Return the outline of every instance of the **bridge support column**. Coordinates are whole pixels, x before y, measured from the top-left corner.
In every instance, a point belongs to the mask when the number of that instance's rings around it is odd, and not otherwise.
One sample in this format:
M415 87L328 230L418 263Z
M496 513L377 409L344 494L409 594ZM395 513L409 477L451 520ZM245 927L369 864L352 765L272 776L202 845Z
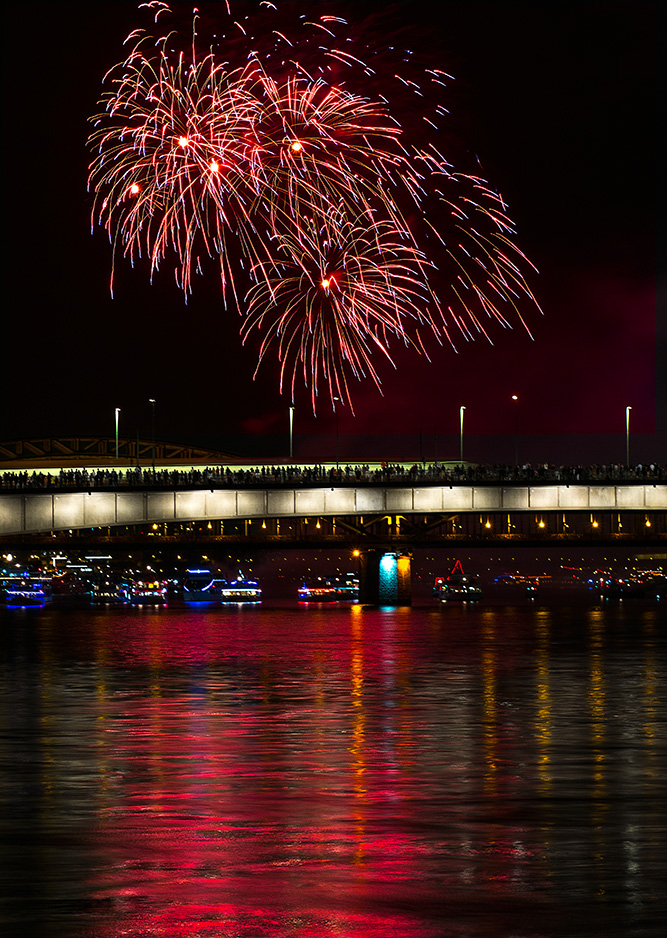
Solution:
M385 550L373 548L362 551L360 558L360 602L385 606L402 606L411 604L411 554L407 552Z

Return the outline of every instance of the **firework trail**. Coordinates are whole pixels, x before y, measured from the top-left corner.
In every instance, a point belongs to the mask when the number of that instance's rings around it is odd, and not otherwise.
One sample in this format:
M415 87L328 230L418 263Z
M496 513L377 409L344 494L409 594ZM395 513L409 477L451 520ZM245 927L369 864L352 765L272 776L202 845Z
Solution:
M107 229L114 251L134 264L146 257L152 274L169 263L186 298L205 257L219 264L224 305L230 293L243 316L242 340L258 334L260 364L274 348L280 362L280 386L294 397L301 383L308 388L314 411L321 391L352 406L350 378L382 384L376 360L391 362L392 343L408 344L425 354L427 337L454 345L456 335L468 340L480 334L491 340L491 326L523 323L523 306L537 306L522 272L529 263L513 243L513 229L501 197L477 174L458 170L443 153L441 126L448 118L439 96L450 77L436 69L419 70L399 51L353 36L344 18L312 14L312 6L263 2L241 5L215 4L213 16L196 11L183 27L163 0L140 4L155 20L150 32L139 30L128 37L129 55L105 78L108 84L89 141L94 153L88 184L94 193L93 222Z
M247 313L242 332L245 338L255 328L265 335L260 347L260 364L269 349L276 345L281 365L281 390L288 381L293 399L300 371L313 396L322 381L332 396L352 405L347 372L359 379L369 376L379 388L380 380L373 362L374 353L391 360L388 350L390 339L419 342L417 326L433 327L428 309L434 298L429 295L424 270L428 262L415 247L397 238L396 228L388 222L372 222L363 216L353 220L344 209L324 211L325 205L282 234L277 258L261 274L247 296ZM407 338L412 330L416 338Z
M243 76L230 75L209 56L186 67L182 53L172 65L164 51L149 57L142 50L145 40L138 43L124 64L124 71L107 99L107 116L90 135L90 142L99 150L91 169L90 184L96 194L95 212L99 223L107 228L115 247L133 262L145 254L150 260L152 274L169 253L176 259L176 281L187 294L191 289L192 273L198 262L198 251L221 259L223 291L233 275L227 261L226 235L232 230L246 245L253 242L258 220L257 213L250 210L257 197L244 172L246 138L251 126Z

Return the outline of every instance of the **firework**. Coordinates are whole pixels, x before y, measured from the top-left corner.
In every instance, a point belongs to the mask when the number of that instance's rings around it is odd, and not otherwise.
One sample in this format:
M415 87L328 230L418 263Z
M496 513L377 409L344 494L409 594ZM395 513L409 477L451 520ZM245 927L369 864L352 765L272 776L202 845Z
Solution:
M349 378L370 378L379 388L381 383L374 362L376 355L391 361L389 349L392 340L421 347L419 326L435 332L431 309L436 301L429 293L424 270L429 262L414 246L397 238L396 228L388 222L371 223L365 218L352 220L344 210L329 210L328 214L321 210L303 218L281 237L276 259L257 276L257 283L247 295L247 315L241 332L246 340L254 329L262 334L259 363L275 345L281 364L281 391L288 384L293 400L299 374L310 391L314 411L318 388L323 385L332 401L335 397L352 406Z
M257 196L248 184L245 163L246 137L251 126L243 76L230 75L209 56L187 67L181 54L173 65L163 51L149 58L138 44L124 65L124 72L106 98L107 114L98 117L90 140L98 155L91 169L90 184L96 193L95 212L98 222L107 228L114 244L133 263L144 254L150 258L151 273L158 269L168 253L176 258L176 281L187 294L191 289L192 275L201 254L221 258L223 290L233 277L226 246L227 233L233 230L246 246L256 241L258 214L250 209Z
M352 405L351 380L370 380L380 388L380 362L391 362L390 348L398 341L425 352L424 334L454 344L456 335L468 340L480 334L491 340L491 325L524 324L524 305L537 306L522 273L528 262L513 244L514 231L501 198L478 174L459 170L442 152L440 127L448 112L435 95L450 79L436 68L418 72L402 53L347 35L344 19L328 15L291 20L277 4L263 2L241 20L227 4L216 4L214 21L196 13L188 31L177 26L160 35L132 33L129 55L108 77L109 87L89 141L95 153L88 182L95 195L93 219L107 230L115 251L134 264L146 256L152 274L169 262L186 298L205 257L214 258L220 268L223 302L231 292L243 318L242 341L258 338L260 363L275 349L280 363L280 386L294 396L303 379L315 410L319 391ZM160 0L144 4L161 27L172 11Z
M385 108L360 96L305 76L293 76L281 86L263 71L258 71L252 89L257 106L253 121L254 147L248 152L251 173L257 192L266 194L269 213L276 218L282 210L286 217L298 218L303 204L319 203L324 197L327 207L344 205L351 216L370 215L379 204L393 223L402 229L406 227L395 207L387 199L387 184L399 166L407 176L411 170L396 144L401 131L387 119Z

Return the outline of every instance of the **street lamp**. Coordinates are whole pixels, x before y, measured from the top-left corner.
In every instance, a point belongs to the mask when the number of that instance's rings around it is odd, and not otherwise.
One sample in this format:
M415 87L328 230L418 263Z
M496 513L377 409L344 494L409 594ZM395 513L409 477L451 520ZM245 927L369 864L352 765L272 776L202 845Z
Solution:
M632 408L631 406L626 406L626 466L629 467L630 465L630 412Z
M156 399L149 399L149 403L151 404L152 408L152 467L154 473L155 471L155 411Z
M293 457L293 435L294 413L295 408L293 404L289 408L289 457L291 461Z
M518 466L519 462L518 452L519 444L519 435L518 412L518 396L513 394L511 399L515 402L515 465Z
M116 406L115 411L115 455L117 461L119 457L119 420L120 408Z
M334 405L334 409L336 416L336 461L337 473L339 470L339 413L335 403L340 402L340 398L335 396L333 398Z
M460 409L460 461L463 465L463 435L464 417L464 413L466 409L466 406L461 406Z

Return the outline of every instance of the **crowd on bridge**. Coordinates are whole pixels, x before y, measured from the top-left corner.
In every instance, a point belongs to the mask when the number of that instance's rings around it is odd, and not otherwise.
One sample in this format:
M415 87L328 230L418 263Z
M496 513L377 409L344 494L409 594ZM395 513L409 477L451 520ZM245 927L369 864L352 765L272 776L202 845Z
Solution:
M445 465L437 462L411 465L385 462L375 465L315 465L309 466L282 464L247 467L164 468L88 469L61 469L59 473L6 471L0 475L0 491L142 489L271 487L305 485L315 486L334 485L338 486L495 483L607 483L630 482L665 483L667 479L667 466L655 463L632 466L617 464L583 466L525 465Z

